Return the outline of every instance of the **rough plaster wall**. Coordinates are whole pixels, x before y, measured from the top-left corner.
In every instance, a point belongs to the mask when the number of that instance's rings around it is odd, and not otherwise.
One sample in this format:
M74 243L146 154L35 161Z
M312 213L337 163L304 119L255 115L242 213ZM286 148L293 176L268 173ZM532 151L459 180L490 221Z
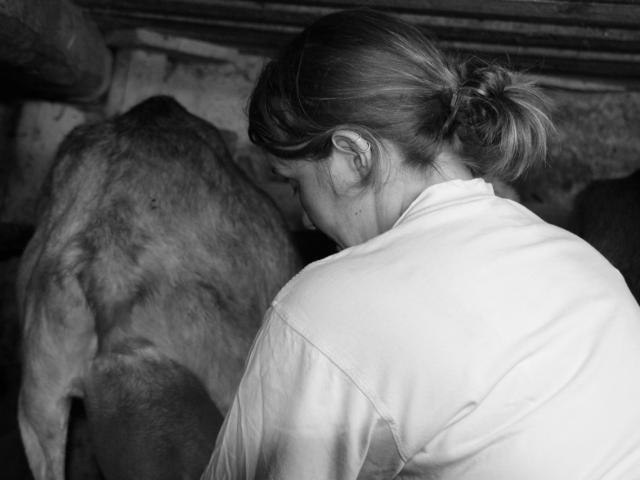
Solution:
M32 223L35 215L35 203L44 179L48 171L58 146L66 134L77 125L100 118L102 112L91 109L80 109L71 105L46 102L25 102L22 107L16 123L11 145L7 150L7 162L8 168L2 204L0 204L0 222Z
M292 230L301 228L300 208L288 185L278 181L270 173L265 161L265 154L250 144L246 134L247 120L245 114L247 100L264 60L260 57L242 55L232 50L216 47L211 55L211 47L191 48L191 54L144 49L122 49L117 53L112 86L102 108L80 108L69 105L40 102L26 102L17 125L14 152L17 167L10 172L4 203L0 211L0 221L33 221L35 198L59 142L75 125L125 111L138 102L154 94L170 94L192 112L210 121L222 131L236 160L276 202L284 213ZM558 134L551 144L551 153L548 165L531 173L515 185L521 200L540 215L555 223L563 224L576 193L593 179L623 176L640 167L640 92L588 93L548 90L556 105L554 118L558 126ZM169 50L175 46L175 39L166 39ZM207 50L207 59L199 54L198 48Z

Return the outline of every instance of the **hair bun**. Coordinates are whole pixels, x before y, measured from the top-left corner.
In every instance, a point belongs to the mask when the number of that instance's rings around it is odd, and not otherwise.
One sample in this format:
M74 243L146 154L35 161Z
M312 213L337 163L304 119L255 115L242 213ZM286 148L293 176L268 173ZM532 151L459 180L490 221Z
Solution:
M539 88L519 74L513 73L499 65L487 65L476 61L463 64L460 72L462 81L458 93L459 99L456 112L457 134L462 143L463 155L473 159L477 167L477 174L495 176L507 179L515 179L531 166L546 159L548 133L554 129L547 112L549 103Z

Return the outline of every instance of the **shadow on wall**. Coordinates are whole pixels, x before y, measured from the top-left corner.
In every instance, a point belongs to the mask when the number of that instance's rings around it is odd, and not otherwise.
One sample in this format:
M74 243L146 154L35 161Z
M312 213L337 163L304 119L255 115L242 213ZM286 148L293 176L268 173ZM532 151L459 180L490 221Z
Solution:
M596 181L590 184L577 195L573 210L569 220L568 228L591 244L611 262L621 272L637 301L640 302L640 169L628 177Z
M17 423L17 399L20 382L20 370L18 348L19 339L17 301L15 297L15 278L17 273L19 258L19 253L14 251L15 255L4 255L0 260L0 448L1 478L8 480L27 480L32 478L30 473L22 446ZM0 229L0 242L2 237Z

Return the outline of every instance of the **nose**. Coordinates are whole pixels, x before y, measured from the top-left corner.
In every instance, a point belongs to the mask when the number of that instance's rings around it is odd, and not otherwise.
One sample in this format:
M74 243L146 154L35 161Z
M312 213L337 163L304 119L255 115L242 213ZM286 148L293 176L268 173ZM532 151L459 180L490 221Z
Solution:
M310 230L316 230L316 226L313 223L309 217L306 212L303 211L302 216L302 223L304 228Z

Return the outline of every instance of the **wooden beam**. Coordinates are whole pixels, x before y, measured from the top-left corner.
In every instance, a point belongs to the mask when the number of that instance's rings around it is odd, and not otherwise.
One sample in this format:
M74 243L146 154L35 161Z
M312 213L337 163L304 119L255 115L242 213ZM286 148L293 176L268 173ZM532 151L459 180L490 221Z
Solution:
M603 0L597 1L585 0L389 0L362 0L358 1L347 1L340 3L342 9L351 6L363 6L402 13L416 13L484 18L517 19L529 19L534 21L573 25L603 25L636 28L640 25L640 4L634 0ZM334 0L306 0L280 1L264 0L260 2L241 2L264 4L266 8L280 4L311 5L322 7L335 7L338 2ZM224 3L225 0L203 0L207 4Z
M0 0L0 95L5 98L28 97L88 101L96 99L106 91L110 78L111 56L97 27L85 13L67 0Z
M130 29L143 28L161 33L217 43L251 53L271 55L293 35L320 16L350 6L371 6L399 15L423 29L448 51L499 61L517 69L524 69L540 74L600 78L631 85L640 83L640 3L628 0L605 1L491 0L363 0L357 2L337 2L333 0L250 1L244 0L136 0L76 0L96 21L105 33Z
M431 36L445 49L507 63L515 68L525 68L537 73L618 78L640 82L640 3L634 0L603 0L599 1L555 0L365 0L358 1L312 0L251 1L245 0L132 0L76 0L97 22L105 33L131 28L143 28L163 33L219 43L253 53L271 55L293 35L317 18L328 13L353 6L370 6L398 15L417 25Z
M288 22L294 18L306 15L315 17L331 11L356 7L369 7L401 14L434 15L486 19L529 20L538 23L551 23L561 25L582 25L619 27L636 29L640 23L640 3L634 0L607 0L593 1L571 0L373 0L348 1L324 0L232 0L164 0L160 2L156 0L76 0L76 3L89 9L94 8L116 12L154 11L172 15L189 17L201 14L206 17L216 12L232 15L243 12L251 17L262 16L268 18L273 14L280 16L281 21Z
M515 21L438 16L422 14L400 14L403 18L417 25L440 40L465 41L527 45L622 51L640 51L640 28L628 29L608 27L580 26L560 26L553 24L536 23L523 19ZM285 12L260 12L252 10L240 11L236 7L210 11L206 10L192 16L178 9L174 14L155 9L136 10L102 9L92 6L89 11L106 31L127 27L155 27L180 31L192 36L216 35L215 28L271 33L293 34L318 17L311 12L301 12L299 16L289 15ZM246 42L253 41L250 36ZM255 38L256 45L261 42Z

